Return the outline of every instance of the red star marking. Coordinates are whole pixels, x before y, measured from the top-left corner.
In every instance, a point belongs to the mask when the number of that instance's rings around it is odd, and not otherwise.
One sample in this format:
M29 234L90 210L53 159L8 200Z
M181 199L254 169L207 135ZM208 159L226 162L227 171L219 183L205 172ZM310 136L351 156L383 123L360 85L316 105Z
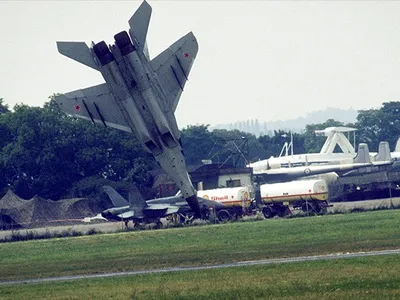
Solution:
M184 55L185 58L189 57L189 53L185 52Z
M79 105L75 105L75 110L78 111L79 111L81 107Z

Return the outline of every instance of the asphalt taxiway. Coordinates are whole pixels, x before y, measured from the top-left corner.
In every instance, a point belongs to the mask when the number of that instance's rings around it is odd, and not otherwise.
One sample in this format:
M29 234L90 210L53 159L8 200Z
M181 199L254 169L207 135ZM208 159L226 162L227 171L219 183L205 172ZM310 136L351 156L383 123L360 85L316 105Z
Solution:
M324 260L342 259L362 257L400 254L400 248L398 249L365 252L345 253L338 253L323 255L282 258L248 261L243 261L223 264L187 267L172 267L168 268L120 272L97 274L78 275L70 276L52 277L46 278L28 279L8 281L0 281L0 285L25 284L30 284L51 282L86 279L99 278L104 278L120 276L129 276L147 274L172 272L214 269L249 266L259 265L276 264L302 262Z

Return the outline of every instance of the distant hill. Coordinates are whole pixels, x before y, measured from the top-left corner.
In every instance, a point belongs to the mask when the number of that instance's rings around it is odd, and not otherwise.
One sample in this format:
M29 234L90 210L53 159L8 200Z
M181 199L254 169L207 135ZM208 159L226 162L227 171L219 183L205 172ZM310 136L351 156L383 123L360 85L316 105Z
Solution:
M308 113L305 117L299 117L295 119L275 121L269 121L257 120L257 119L241 121L229 124L218 124L214 126L210 126L210 130L219 129L226 129L231 130L236 129L254 134L257 136L261 134L265 134L272 135L274 130L291 130L294 132L304 132L306 125L313 124L323 123L329 119L333 119L342 122L346 124L355 122L359 111L352 109L328 108L327 109Z

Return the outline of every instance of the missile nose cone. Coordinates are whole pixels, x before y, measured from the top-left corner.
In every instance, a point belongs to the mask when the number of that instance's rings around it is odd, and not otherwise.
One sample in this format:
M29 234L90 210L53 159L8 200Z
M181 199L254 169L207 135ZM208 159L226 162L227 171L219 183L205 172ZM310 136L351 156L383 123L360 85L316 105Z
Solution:
M197 195L195 194L185 199L189 205L191 209L192 209L196 216L196 217L201 218L201 212L197 197Z

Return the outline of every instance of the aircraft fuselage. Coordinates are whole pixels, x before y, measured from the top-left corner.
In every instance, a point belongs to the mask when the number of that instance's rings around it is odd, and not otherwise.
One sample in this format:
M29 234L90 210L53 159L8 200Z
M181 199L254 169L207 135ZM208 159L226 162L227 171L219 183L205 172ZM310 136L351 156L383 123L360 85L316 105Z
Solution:
M142 52L136 51L126 32L115 35L116 43L109 49L103 41L93 46L93 51L100 65L100 71L113 94L116 105L124 117L132 132L135 133L147 151L153 154L156 160L174 181L182 192L185 198L192 202L196 193L188 176L180 142L180 135L175 118L167 118L166 114L168 110L161 104L165 103L163 89L157 80L157 76L152 70L148 60Z
M148 2L144 1L129 20L129 35L125 30L114 36L115 43L109 46L104 41L94 44L90 48L83 42L57 42L57 46L60 53L100 72L107 83L101 84L55 96L56 101L62 110L69 114L107 126L134 133L147 151L154 155L155 159L181 190L186 200L194 212L200 217L200 210L195 190L188 176L180 142L180 135L174 113L194 60L198 51L198 46L196 38L191 32L182 37L150 61L148 54L146 40L147 32L152 10Z

